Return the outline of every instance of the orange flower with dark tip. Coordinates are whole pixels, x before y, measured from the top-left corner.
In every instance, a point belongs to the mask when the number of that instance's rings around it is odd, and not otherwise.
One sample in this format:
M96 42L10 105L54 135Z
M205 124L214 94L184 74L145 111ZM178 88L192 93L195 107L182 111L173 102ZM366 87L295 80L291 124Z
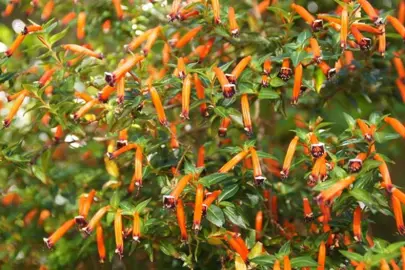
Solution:
M292 3L291 6L292 9L297 13L311 26L312 30L316 32L321 30L323 27L323 23L322 19L315 19L315 17L313 16L303 7L294 3Z
M133 222L132 237L134 241L139 242L139 240L141 236L141 226L140 217L138 212L135 212L134 216L133 217Z
M385 56L386 46L386 40L385 25L381 25L379 28L382 33L378 38L378 52L379 52L381 56Z
M263 223L263 213L262 211L258 211L256 215L255 222L255 223L256 241L260 241L262 237Z
M179 57L177 61L177 75L180 79L184 79L186 76L186 68L185 64L184 59L183 57Z
M96 190L92 189L87 195L85 198L82 209L79 209L82 211L79 211L79 215L83 217L84 218L86 218L89 212L91 206L94 200L95 194L96 194Z
M298 136L295 136L290 143L285 157L283 165L282 170L280 173L282 178L285 179L288 177L291 164L293 158L296 150L296 148L299 138Z
M203 100L205 99L205 90L203 84L199 78L197 73L194 73L193 76L194 80L194 84L196 91L198 99ZM203 117L208 117L209 115L207 105L204 101L200 105L200 112Z
M288 58L284 58L282 64L282 66L278 74L278 77L285 81L288 81L291 77L293 73L291 68L290 67L290 60Z
M193 10L183 10L178 13L177 18L181 21L183 21L197 16L201 13L197 10L195 9Z
M70 51L76 54L81 55L85 55L99 59L103 59L104 57L105 56L101 53L95 52L83 46L78 45L74 44L64 44L66 45L61 45L62 48L68 51Z
M236 37L239 36L239 27L237 23L236 18L235 11L233 7L229 7L228 12L229 28L232 36Z
M138 55L132 55L125 59L123 64L118 66L118 68L114 71L110 73L111 72L105 72L105 80L110 86L114 86L116 82L117 81L121 78L124 77L127 72L130 72L133 67L144 59L144 56Z
M390 117L385 117L384 120L387 123L402 137L405 138L405 126L398 120L394 118Z
M116 148L119 149L127 145L128 145L128 129L126 128L119 131L118 139L116 144Z
M304 218L305 222L309 222L313 220L314 218L314 217L309 201L307 197L303 198L303 202Z
M52 76L56 70L55 68L51 68L44 72L44 73L41 77L38 82L40 87L42 88L46 83L50 81Z
M360 119L356 119L356 122L360 129L362 133L365 140L369 142L375 141L374 140L374 134L373 134L371 129L370 128L364 121Z
M351 175L338 181L329 188L321 191L321 192L317 197L317 199L318 203L327 202L332 200L340 195L343 190L344 189L350 186L356 179L355 175Z
M392 183L388 167L386 163L382 157L378 154L374 154L374 159L381 162L381 163L379 166L379 170L382 177L383 182L386 188L393 184Z
M98 250L99 257L100 259L100 263L104 263L104 261L106 257L106 252L104 240L103 229L101 225L99 225L101 224L97 225L96 234L96 238Z
M179 148L179 143L177 139L177 124L172 122L171 124L170 122L170 130L171 134L170 139L170 148L174 150Z
M379 17L376 11L372 5L366 0L358 0L358 2L362 8L365 12L370 18L374 23L375 25L379 25L383 24L383 22L382 18Z
M235 84L230 83L225 75L222 70L218 67L214 67L213 69L220 84L225 98L230 98L235 94L236 90Z
M176 207L177 201L181 193L193 177L192 173L187 175L183 176L178 182L177 184L170 194L171 195L167 195L163 196L163 203L165 208L172 209Z
M203 48L199 54L199 62L201 63L208 55L211 50L213 45L215 41L215 37L213 37L208 40Z
M188 32L182 37L178 40L175 46L177 49L181 49L182 48L190 42L199 32L202 28L202 26L197 26Z
M237 241L237 238L229 234L228 234L224 236L224 238L228 243L231 248L237 253L239 254L243 261L247 262L248 260L248 254L249 252L243 242L242 246L240 241Z
M43 240L49 249L51 249L56 243L59 240L74 226L75 222L75 220L73 219L67 221L60 227L48 238L43 238Z
M251 137L253 134L252 123L251 121L250 108L247 94L242 94L241 99L242 117L243 119L244 129L248 137Z
M303 74L303 67L301 63L299 63L295 69L294 76L295 76L294 81L293 91L291 104L296 104L298 103L298 99L301 91L301 87Z
M91 219L88 223L86 227L82 228L82 232L83 231L88 235L90 235L95 228L99 223L102 218L103 218L110 208L110 206L108 205L99 209L96 213Z
M76 35L79 40L84 39L85 35L86 18L86 14L85 12L81 12L78 14L77 25Z
M196 191L195 203L194 207L193 226L192 228L197 232L198 231L201 229L201 221L203 210L203 205L202 207L203 202L204 192L204 188L202 184L198 184Z
M214 23L217 24L221 24L220 13L220 7L219 0L211 0L211 3L214 16Z
M42 26L34 24L33 25L25 26L23 32L24 34L28 34L36 32L43 30Z
M358 28L352 25L351 28L351 32L355 39L361 50L366 51L370 50L372 43L371 44L371 39L364 37L361 33Z
M147 56L155 42L161 30L161 26L158 26L154 28L149 35L146 43L142 50L145 56Z
M259 158L257 153L254 147L250 147L249 149L251 156L253 167L253 171L255 183L256 185L260 185L263 184L264 180L267 179L263 176L262 172Z
M22 34L19 34L10 47L4 53L6 57L11 57L16 50L22 43L26 35Z
M204 200L202 204L203 216L205 216L209 207L218 197L222 192L221 190L215 190L217 191L210 192Z
M3 121L3 125L5 128L9 127L12 121L17 113L23 102L26 96L27 97L29 94L30 93L26 90L22 90L15 99L15 101L7 116Z
M310 38L310 45L312 50L313 56L313 61L318 64L319 64L322 59L322 55L320 47L318 43L317 39L313 38Z
M376 35L381 35L382 33L381 29L379 29L377 28L364 23L354 23L351 25L355 27L360 31L367 32Z
M149 90L151 96L152 102L156 110L157 116L159 121L161 125L166 126L168 125L168 122L166 116L161 100L157 91L154 87L150 87Z
M147 40L148 36L151 34L154 29L149 29L139 36L134 38L129 44L125 46L127 51L132 51L138 48L143 42Z
M133 176L131 180L131 182L128 188L128 192L131 193L134 191L136 185L138 189L142 187L143 173L143 152L142 147L138 146L139 147L136 147L134 162L134 166L135 168Z
M362 211L360 206L357 206L353 214L353 232L355 241L360 242L362 241L361 225L362 213L361 213Z
M397 229L400 235L404 235L405 233L405 228L404 224L403 215L402 211L401 202L397 197L393 196L391 196L391 203L392 211L394 215L396 223Z
M185 78L183 82L182 93L181 92L182 100L182 110L180 116L183 120L188 120L189 118L190 103L191 87L191 76L189 73Z
M227 133L228 128L231 122L231 119L229 117L225 117L223 118L222 118L218 132L218 135L221 137L225 137Z
M76 16L76 13L72 11L72 12L67 13L60 21L60 23L64 26L65 26L71 22Z
M263 67L263 73L266 75L270 75L272 68L271 60L270 59L266 59L264 62Z
M267 88L269 85L269 76L265 74L263 74L262 77L261 82L261 86L265 88Z
M177 220L180 230L181 236L181 240L182 242L186 242L188 240L188 236L186 226L186 215L185 215L183 203L181 199L178 199L177 204L176 214L177 216Z
M111 86L107 84L107 85L103 87L103 88L98 94L97 99L101 102L106 103L108 100L111 94L115 91L116 91L116 87Z
M106 34L110 32L111 28L111 20L108 19L104 21L102 25L103 34L104 33Z
M220 173L226 173L233 169L236 165L246 157L249 152L248 150L243 150L237 154L230 160L225 164L217 171Z
M114 218L114 226L115 240L116 246L115 253L119 255L120 259L122 259L123 255L124 248L123 241L123 237L122 230L123 232L122 217L122 211L121 209L117 209Z
M205 149L204 145L203 145L199 147L197 156L197 160L196 164L197 168L203 168L205 165L205 160L204 162L205 156Z
M341 15L341 20L340 39L340 47L344 50L346 49L347 45L348 26L349 22L348 21L348 13L347 6L345 5L342 10Z
M243 58L235 67L231 73L232 74L226 74L226 76L228 80L231 84L235 84L237 80L240 75L245 69L250 62L252 57L250 56L246 56L248 57Z
M331 68L325 61L322 61L319 65L323 73L327 78L329 80L333 78L336 74L336 70L335 68Z
M348 163L348 168L350 172L351 173L355 173L359 172L362 168L363 162L367 157L367 153L359 153L354 159L350 159Z
M122 147L118 149L113 152L108 152L106 153L107 157L111 160L116 158L125 153L131 150L138 148L138 144L132 143L131 144L127 144L127 145Z
M177 17L178 11L179 13L180 6L182 1L180 0L174 0L171 7L171 11L169 15L168 14L168 18L170 22L174 21Z
M49 0L44 6L41 16L41 18L43 21L49 19L49 18L51 15L54 8L55 2L53 0Z

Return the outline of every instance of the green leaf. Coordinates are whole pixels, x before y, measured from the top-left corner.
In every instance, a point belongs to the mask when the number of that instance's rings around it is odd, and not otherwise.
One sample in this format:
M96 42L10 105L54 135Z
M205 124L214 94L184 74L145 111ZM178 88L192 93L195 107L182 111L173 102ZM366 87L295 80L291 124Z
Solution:
M110 203L111 207L115 208L116 209L117 209L120 203L120 198L119 191L115 191L110 199Z
M391 244L387 247L384 249L386 250L385 253L387 253L387 254L400 251L401 246L402 247L405 247L405 241L401 241L403 242L399 242Z
M127 201L122 201L124 202L120 202L119 206L121 207L119 208L123 210L122 214L125 215L133 215L135 212L135 207L132 203Z
M359 188L356 188L350 191L349 190L349 194L354 197L357 201L360 201L366 204L367 206L372 207L375 205L375 202L370 193L370 192L367 191Z
M134 211L139 213L142 212L143 209L148 205L151 200L151 198L148 199L143 201L137 204L134 210Z
M269 266L273 265L276 260L276 257L273 255L262 255L260 256L255 257L249 260L251 261L251 262L261 266Z
M225 108L220 106L216 106L214 109L215 114L216 114L222 118L228 117L228 114Z
M62 31L56 34L51 36L49 39L50 46L51 45L52 45L64 37L67 33L69 29L69 27L66 28Z
M308 39L313 35L307 30L305 30L299 34L297 38L297 41L296 42L302 46L303 46L307 39Z
M290 254L291 250L291 245L289 241L287 242L282 246L277 254L282 257Z
M12 79L16 73L17 72L8 72L0 74L0 84L1 84L8 81Z
M232 197L238 192L239 188L239 184L235 184L235 185L228 186L224 188L218 198L218 201L222 201L228 199Z
M278 160L274 155L261 151L256 151L259 158L265 158L269 159Z
M259 93L258 98L261 99L279 99L280 97L280 95L275 91L271 89L273 88L262 88Z
M305 59L309 57L309 54L304 51L294 51L291 55L291 60L294 67L295 67L301 62Z
M32 168L32 172L35 176L36 177L43 183L46 184L47 180L46 182L46 176L42 168L42 167L35 165L33 165Z
M210 205L207 211L207 220L209 221L218 227L222 227L225 222L225 218L223 213L221 209L217 206L212 204L213 205Z
M270 82L271 87L276 88L283 86L287 83L278 77L273 77Z
M314 259L309 256L302 256L300 257L296 257L291 259L291 266L295 268L302 267L317 267L318 265L318 264Z
M249 225L246 221L237 211L235 207L225 207L222 211L226 214L225 215L232 223L245 229L247 229L248 225Z
M206 187L222 182L232 176L228 173L214 173L212 174L211 174L199 179L199 182L205 186Z
M340 253L347 258L354 261L359 262L363 261L363 256L357 253L347 251L343 250L339 250Z

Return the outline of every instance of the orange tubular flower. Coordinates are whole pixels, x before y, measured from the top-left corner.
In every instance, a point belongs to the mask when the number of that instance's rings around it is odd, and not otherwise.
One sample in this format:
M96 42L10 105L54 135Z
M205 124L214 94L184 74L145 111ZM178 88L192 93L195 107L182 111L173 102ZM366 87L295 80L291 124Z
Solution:
M154 87L152 87L149 89L151 96L152 102L156 110L159 121L163 126L167 126L168 124L168 122L166 116L161 100L157 91Z
M398 74L399 79L403 80L404 78L405 80L405 69L402 61L399 55L394 55L393 62L395 67Z
M39 86L42 87L49 81L50 81L52 76L56 70L57 69L54 68L47 70L41 77L38 82L39 82Z
M125 59L123 64L118 66L116 70L111 73L107 72L105 72L105 80L110 86L114 86L116 82L116 81L125 76L125 74L131 70L137 63L141 62L144 58L144 56L140 55L132 55Z
M116 13L117 16L119 20L122 20L123 16L123 11L121 5L121 0L112 0Z
M135 212L133 219L133 223L132 236L134 241L139 242L140 242L139 240L141 236L141 227L139 213L137 212Z
M80 213L78 214L84 218L88 217L87 216L94 199L96 192L93 188L88 194L84 202L83 207L80 212Z
M390 270L390 268L386 260L385 259L381 259L380 262L380 270Z
M116 248L115 253L119 255L120 259L122 259L123 255L123 251L124 247L123 243L123 239L122 228L123 230L122 221L122 211L121 209L117 209L114 219L114 228L115 236Z
M354 237L355 241L359 242L362 241L361 224L362 213L360 212L362 211L360 206L357 206L355 210L354 209L353 220L353 229Z
M77 25L77 30L76 35L79 40L84 39L85 35L86 16L86 14L85 12L81 12L78 14Z
M197 73L195 73L193 74L194 80L194 84L195 86L198 99L203 100L205 99L205 90L203 85L200 79L199 78ZM203 117L208 117L209 115L206 103L204 102L200 104L200 112Z
M138 148L138 144L132 143L118 149L113 152L107 152L106 154L110 160L114 159L128 151Z
M263 221L263 213L262 211L258 211L256 215L255 222L256 240L256 241L260 241L262 237Z
M62 139L63 135L63 130L61 125L59 125L56 127L55 136L54 134L54 139L57 143L58 142Z
M47 20L51 15L52 11L53 11L54 7L55 4L53 0L49 0L45 5L41 15L41 19L43 20Z
M358 2L361 6L362 8L374 23L375 25L379 25L383 24L383 22L382 18L380 18L372 5L366 0L358 0Z
M321 69L323 73L327 78L329 80L336 74L336 70L335 68L331 68L326 62L322 61L319 65L319 66Z
M28 96L29 92L26 90L24 90L20 92L15 101L7 116L3 121L3 126L6 128L10 126L11 122L17 113L19 108L20 108L26 96Z
M42 26L34 24L35 25L25 26L23 32L25 34L27 34L40 31L43 30Z
M96 238L98 250L99 257L100 259L100 263L104 263L104 261L106 257L106 251L104 242L103 229L101 225L98 225L96 231Z
M405 22L405 2L404 0L400 0L399 2L398 11L398 20L402 23L400 24L404 24Z
M218 135L221 137L225 137L227 133L228 128L231 122L231 119L228 117L224 117L221 121L220 126L218 131Z
M246 247L241 246L239 242L236 240L234 236L227 234L229 235L225 235L224 238L228 243L231 248L237 253L238 253L243 260L243 261L247 262L248 258L248 253L249 253Z
M392 193L392 196L394 196L399 199L401 203L405 204L405 193L404 193L395 187L394 187L391 185L389 185L388 188L387 188L390 193Z
M12 55L19 46L20 46L24 39L26 35L22 34L19 34L12 44L8 49L9 50L5 51L5 56L7 57L11 57Z
M165 42L162 52L162 62L164 66L168 66L166 65L168 64L170 60L170 56L171 50L170 45L166 42Z
M330 201L334 198L338 196L342 191L344 189L351 185L356 179L357 178L353 175L352 175L340 180L327 189L322 191L321 192L317 197L318 204L319 203Z
M369 142L372 142L374 140L373 135L370 128L364 121L360 119L356 119L356 122L360 129L363 135L365 140Z
M189 73L185 78L183 82L182 93L182 111L180 115L180 117L184 120L189 119L190 98L191 92L191 76Z
M51 216L51 212L49 210L45 209L44 211L43 209L40 213L38 220L38 225L43 225L44 221L50 217Z
M324 241L321 241L319 248L318 259L318 266L317 270L324 270L325 268L326 253L326 249Z
M170 22L175 20L177 16L182 1L180 0L174 0L172 4L171 11L169 15L168 16Z
M299 138L298 136L295 136L290 143L288 148L287 153L284 160L283 167L282 171L280 172L282 179L286 179L288 177L291 164L293 158L296 150L296 148Z
M38 212L38 209L34 208L35 209L32 209L25 215L23 220L24 222L24 226L28 226L32 221Z
M351 25L355 27L360 31L367 32L371 33L375 35L381 35L382 33L381 29L376 28L372 26L368 25L364 23L354 23Z
M355 173L359 172L362 168L363 161L367 158L367 153L360 153L355 157L357 158L351 159L349 160L348 165L349 170L351 173Z
M230 98L235 94L236 90L235 84L230 83L225 75L221 69L217 67L214 67L213 69L220 84L225 98Z
M250 113L250 108L247 94L242 94L241 99L241 103L242 113L243 119L244 129L248 137L251 137L253 134L251 118Z
M341 20L340 39L340 45L343 50L345 50L347 45L348 24L348 13L347 6L344 6L341 15Z
M116 148L118 149L123 147L127 145L128 145L128 130L127 128L120 131L119 132L118 141L117 139Z
M273 266L273 270L281 270L280 262L277 260L276 259Z
M183 203L181 199L178 199L176 212L177 216L177 219L181 234L181 240L182 242L186 242L188 240L188 236L186 226L186 216L185 216Z
M229 7L228 12L229 27L230 29L231 35L235 37L239 36L239 27L236 20L235 11L233 7Z
M175 149L179 148L179 143L177 139L177 124L172 122L170 125L171 136L170 141L170 147L171 149Z
M261 86L265 88L267 88L269 85L269 76L265 74L263 74L262 77L261 82Z
M390 264L393 270L400 270L399 266L397 264L394 259L391 259L390 262Z
M382 33L379 37L378 40L379 38L378 52L383 56L385 55L386 47L386 38L385 29L385 25L381 25L379 28Z
M291 6L291 8L303 18L311 27L314 32L320 31L323 27L323 21L320 19L316 19L303 7L294 3L292 3Z
M137 148L136 146L135 157L134 166L135 168L133 176L131 180L131 182L128 188L128 192L131 193L134 191L136 185L138 188L138 189L142 187L143 169L142 171L143 159L143 153L142 148L138 146Z
M7 5L6 6L5 10L2 12L2 16L5 17L7 17L11 15L14 9L14 7L15 3L13 1L9 1Z
M285 81L287 81L291 78L292 74L292 69L290 67L290 60L288 58L284 58L282 64L282 66L278 74L278 77Z
M237 80L240 75L244 70L250 62L252 57L250 56L248 56L244 58L236 65L231 74L228 74L226 75L228 80L231 84L235 84Z
M202 184L198 184L196 192L195 204L194 208L193 225L193 230L198 231L201 229L201 221L203 210L203 208L202 203L203 205L204 188Z
M75 223L75 220L73 219L67 221L60 227L48 238L43 238L43 240L49 249L50 249L55 245L57 241L61 238L72 228Z
M310 38L310 45L312 50L313 56L313 61L318 64L320 63L322 58L321 51L321 50L319 46L318 41L314 38Z
M243 150L236 155L230 160L220 168L218 172L221 173L226 173L233 169L236 165L246 157L249 152L250 151L244 150Z
M97 99L92 99L92 100L88 102L83 106L75 113L74 113L73 117L75 121L79 119L80 118L91 109L95 105L99 103L99 100Z
M190 42L198 33L202 28L202 26L199 26L194 28L188 32L177 42L175 47L179 49L182 48Z
M61 45L61 47L68 51L72 51L73 53L81 55L85 55L99 59L103 59L104 57L105 56L101 53L95 52L83 46L78 45L74 44L64 44L66 45Z
M217 24L221 24L220 13L220 7L219 0L211 0L211 3L214 15L214 23Z
M89 222L86 227L85 227L81 230L83 231L88 235L90 235L94 229L99 223L100 221L108 211L110 208L110 206L108 205L99 209Z
M309 201L307 197L303 198L303 204L304 214L304 218L305 222L309 222L313 220L314 218L314 217Z
M387 123L402 137L405 138L405 126L398 120L394 118L390 117L385 117L384 120Z
M264 62L263 67L263 73L266 75L270 75L272 68L271 60L270 59L266 59Z
M290 260L288 256L289 255L285 255L283 261L284 259L284 268L282 269L286 270L290 270L292 269L291 266Z
M190 180L192 179L193 175L191 174L187 174L180 179L175 187L170 194L171 195L167 195L163 196L163 203L165 208L172 209L176 207L177 201L181 193L187 185Z
M402 79L398 78L396 80L396 84L400 92L402 99L403 103L405 103L405 84L404 84Z
M177 73L179 78L181 79L185 79L186 75L186 67L185 62L183 57L179 57L181 58L178 58L177 65Z
M379 164L379 169L381 176L382 174L382 179L384 184L387 189L392 185L392 183L388 167L385 161L384 160L379 154L375 154L374 159L381 162L380 166Z
M204 145L203 145L199 147L198 152L197 158L197 162L196 164L197 168L203 168L205 165L204 159L205 157L205 149Z
M143 42L147 40L148 36L150 35L153 30L154 29L150 29L146 31L146 32L139 36L134 38L129 44L125 46L127 51L132 51L139 47Z
M158 26L154 28L150 34L145 45L143 49L143 53L144 53L146 57L154 44L161 30L161 26Z
M351 28L351 32L356 40L357 44L359 45L361 50L366 51L368 51L371 47L371 39L364 37L358 29L358 28L352 25Z
M200 52L199 57L199 62L201 63L207 56L211 50L215 40L215 36L214 38L209 39L206 43L202 51Z
M111 20L105 20L102 25L103 34L104 32L105 34L110 32L111 26Z
M71 22L76 16L76 13L72 11L73 12L70 12L63 17L60 22L61 22L62 25L65 26Z
M250 151L253 165L253 169L255 182L256 185L261 185L264 181L266 178L263 176L260 163L259 158L256 151L253 147L250 147L249 151Z
M298 99L301 91L302 78L303 74L303 67L301 63L299 63L295 69L295 75L294 82L292 99L291 104L296 104L298 103Z
M210 192L205 199L202 204L203 217L204 216L205 216L209 207L218 197L222 192L221 190L215 190L217 191Z
M403 217L402 209L400 200L396 197L395 196L391 196L392 209L393 211L397 227L399 234L404 235L405 233L405 228L404 224Z
M107 84L108 85L104 86L102 90L98 93L98 97L97 97L100 102L106 103L108 100L111 94L115 91L116 91L116 88L111 86Z
M187 19L195 17L199 15L201 13L198 10L194 9L195 10L183 10L178 13L177 18L181 21L187 20Z
M405 269L405 247L401 247L400 250L401 253L402 267L403 270Z

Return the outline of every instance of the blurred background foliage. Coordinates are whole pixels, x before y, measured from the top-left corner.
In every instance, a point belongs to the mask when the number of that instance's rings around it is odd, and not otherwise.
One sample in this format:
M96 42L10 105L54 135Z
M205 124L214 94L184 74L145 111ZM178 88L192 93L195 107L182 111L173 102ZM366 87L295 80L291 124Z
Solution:
M293 80L265 89L260 87L261 65L268 56L273 60L273 74L277 72L283 57L306 59L308 55L296 56L297 48L302 48L311 34L309 27L300 18L289 24L281 22L278 8L290 12L291 1L283 0L257 17L252 10L257 0L220 0L223 25L213 25L211 5L195 4L201 15L193 19L169 24L166 17L169 12L171 1L122 1L125 17L118 21L111 1L56 1L49 21L41 22L41 10L47 1L40 1L39 7L27 18L24 11L30 6L30 1L21 0L12 15L0 19L0 42L10 45L16 36L11 26L13 20L20 19L29 24L28 19L44 25L45 31L27 36L19 50L9 60L1 59L0 89L9 95L28 87L44 98L46 106L39 99L29 98L9 128L0 130L0 190L3 195L15 191L21 198L21 203L0 207L0 262L3 269L38 269L41 265L53 269L122 269L126 268L177 269L184 265L198 269L233 268L233 263L226 259L227 249L206 239L220 230L214 223L204 220L202 232L187 245L181 246L175 213L162 208L161 197L170 191L174 180L170 168L179 165L182 174L193 169L198 147L204 144L206 148L205 175L215 172L234 154L234 148L222 145L217 133L221 116L230 115L234 121L227 135L233 147L251 143L263 152L261 157L271 157L282 163L288 145L294 134L297 116L307 123L313 123L320 116L326 124L321 138L335 145L346 141L348 125L344 112L354 118L375 119L387 113L405 121L405 108L395 84L397 75L390 60L395 52L403 48L402 40L387 26L388 43L386 57L354 50L355 70L342 69L336 78L330 81L322 80L319 94L313 78L317 68L311 67L305 70L304 83L311 88L301 97L297 106L290 105ZM169 146L171 133L158 123L149 96L139 94L151 72L150 65L160 71L164 43L177 31L183 33L199 25L204 28L190 46L173 51L166 76L154 83L166 105L169 121L176 122L181 108L176 102L172 107L168 102L181 91L181 81L172 75L177 57L189 55L196 47L212 37L216 38L211 55L201 63L194 61L187 66L188 72L201 74L210 108L210 117L204 119L199 115L197 98L192 94L191 121L176 124L180 148L173 151ZM214 186L232 192L218 205L223 209L228 208L228 214L218 223L228 229L238 225L250 249L254 243L254 218L257 210L264 207L262 189L271 189L279 195L280 216L293 220L302 214L301 195L314 193L306 188L306 171L297 168L300 163L308 163L309 159L300 152L289 179L283 182L265 170L267 178L264 188L252 185L252 172L237 166L235 175ZM97 201L93 204L91 214L104 205L129 202L135 205L152 197L143 214L144 223L141 243L126 242L123 261L114 254L115 246L111 212L103 222L108 257L103 266L98 261L95 233L86 239L73 229L49 251L41 239L49 235L64 222L77 214L77 201L80 194L89 192L93 188L97 190ZM81 120L78 124L69 116L81 106L73 99L75 89L82 86L88 94L96 96L104 82L103 73L114 69L127 54L123 47L134 37L157 25L162 25L162 37L157 40L141 68L135 70L143 85L128 79L124 106L118 106L113 98L95 114L96 121ZM241 76L238 91L253 96L251 110L255 135L250 142L244 137L238 96L224 101L212 73L212 66L230 63L233 67L243 56L252 55L252 64ZM116 140L118 131L129 127L129 141L144 143L149 163L144 168L142 189L134 196L127 195L126 190L133 173L133 156L128 153L116 160L120 173L106 170L105 155L109 141ZM384 129L379 136L377 150L394 161L389 164L394 184L403 187L404 142ZM370 214L370 229L375 237L393 242L403 239L395 233L395 223L387 206L376 206L381 209ZM104 52L105 60L84 59L80 64L70 67L65 64L71 57L58 45L67 43L90 43L95 51ZM325 60L331 65L340 57L339 34L329 28L320 42ZM86 38L80 42L76 36L76 19L64 27L58 21L70 11L86 13ZM35 83L48 65L55 66L62 66L52 78L53 93L47 97ZM263 244L270 254L277 252L285 241L269 222ZM326 13L335 11L338 1L324 0L320 1L295 1L315 13ZM229 35L227 25L227 6L234 6L241 29L241 36L235 40ZM30 223L23 220L31 209L49 210L52 215L38 226L37 215ZM384 14L395 14L398 3L390 0L371 1ZM63 126L66 142L52 145L53 129L58 124ZM2 92L1 118L6 116L12 104L8 104ZM338 265L345 260L337 251L331 254L331 265ZM190 187L185 190L186 201L194 202L194 190ZM49 42L55 41L50 52L38 39L41 35ZM43 125L41 120L48 111L53 112L49 124ZM106 34L101 27L106 20L111 20L111 30ZM349 226L352 216L344 215L337 221ZM40 70L33 74L23 74L24 70L34 65ZM227 41L231 45L220 57L216 54ZM304 254L316 258L316 248ZM4 9L9 0L1 0L0 9ZM307 238L312 244L319 243L319 239ZM136 108L145 101L144 109L140 112ZM295 253L299 254L299 244L294 244ZM358 149L365 149L366 145L359 142ZM187 209L190 225L192 209ZM157 137L152 135L156 127ZM378 178L374 167L374 179Z

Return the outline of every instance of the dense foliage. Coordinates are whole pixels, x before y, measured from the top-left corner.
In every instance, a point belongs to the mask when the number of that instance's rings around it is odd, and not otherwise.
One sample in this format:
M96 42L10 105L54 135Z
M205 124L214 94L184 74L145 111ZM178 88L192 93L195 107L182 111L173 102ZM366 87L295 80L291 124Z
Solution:
M390 176L390 169L403 170L400 163L405 135L405 78L403 40L405 36L405 2L351 0L341 1L240 0L148 1L144 0L58 1L1 0L0 40L5 48L0 60L1 117L4 126L0 132L0 261L4 269L37 268L45 269L88 268L94 269L111 264L114 269L138 266L144 268L257 269L344 269L405 268L405 242L400 240L405 231L401 212L405 199L400 180Z

